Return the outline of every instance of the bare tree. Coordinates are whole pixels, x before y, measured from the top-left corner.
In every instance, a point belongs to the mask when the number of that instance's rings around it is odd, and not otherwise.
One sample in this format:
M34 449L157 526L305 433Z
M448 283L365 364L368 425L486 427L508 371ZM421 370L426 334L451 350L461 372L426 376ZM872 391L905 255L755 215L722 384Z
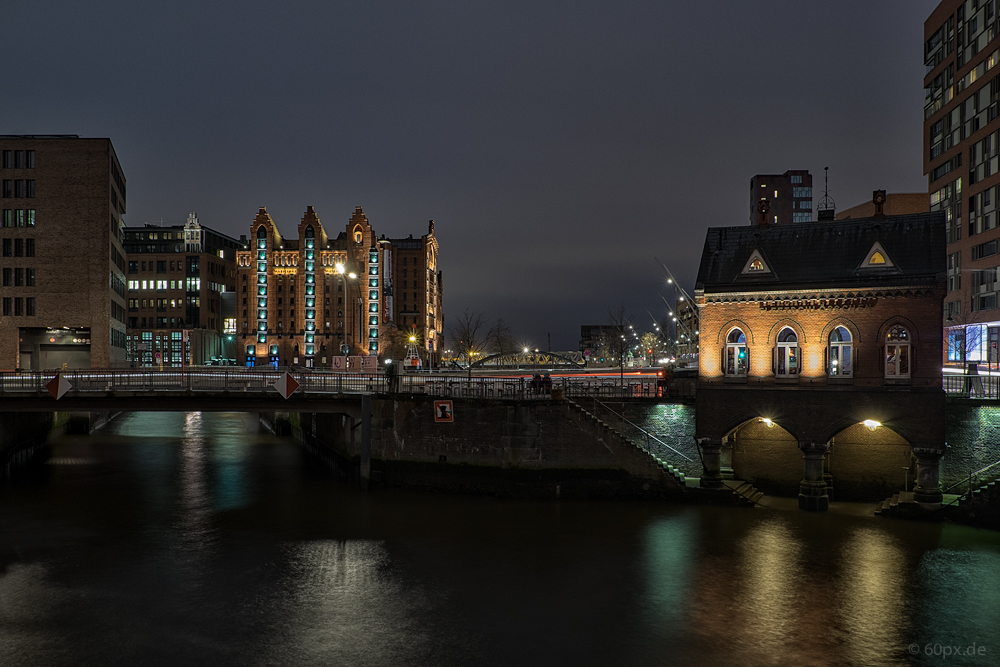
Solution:
M627 313L624 303L620 303L617 307L609 308L607 312L608 324L610 335L607 344L612 355L616 360L620 368L620 378L623 384L624 366L626 357L631 344L632 324L633 316Z
M487 346L490 352L494 354L500 355L501 361L505 363L512 360L517 354L519 350L517 342L509 327L502 319L497 319L487 334Z
M472 311L467 307L457 319L449 331L454 346L460 357L464 357L466 361L470 380L472 373L472 364L475 356L481 355L484 351L489 338L488 333L483 331L485 323L484 314L480 311Z

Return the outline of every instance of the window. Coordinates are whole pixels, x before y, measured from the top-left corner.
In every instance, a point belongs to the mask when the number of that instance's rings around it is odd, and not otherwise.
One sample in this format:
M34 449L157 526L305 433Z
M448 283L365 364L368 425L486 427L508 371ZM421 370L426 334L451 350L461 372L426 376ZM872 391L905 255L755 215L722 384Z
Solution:
M0 194L4 198L11 198L13 195L13 181L9 179L4 179L2 182L2 191Z
M731 376L745 376L748 370L749 360L745 335L740 329L736 328L731 331L727 337L727 343L725 353L725 374Z
M137 261L129 261L128 266L128 270L129 274L137 274L139 270ZM130 289L131 287L131 280L130 282Z
M24 169L24 150L14 150L14 168L19 169Z
M812 186L803 186L801 187L793 187L793 198L812 198Z
M35 257L35 238L29 238L25 240L25 257Z
M35 270L36 269L32 268L25 269L26 282L26 286L31 287L35 287Z
M910 346L908 332L904 327L897 325L891 327L887 335L885 349L885 378L910 378Z
M811 212L792 212L792 222L795 223L811 222Z
M4 169L8 169L13 168L12 154L12 150L2 150L2 165Z
M19 297L14 297L14 316L21 316L23 313L23 298Z
M24 257L24 239L14 239L14 257Z
M799 356L799 349L797 345L797 336L794 331L789 327L785 327L779 333L777 341L776 356L776 365L775 369L777 377L791 377L796 376L799 372L800 365Z
M2 268L2 286L6 287L10 287L13 283L13 277L12 279L13 272L11 268Z
M167 272L166 265L166 260L158 260L156 263L156 272L161 274Z
M35 297L27 297L25 300L25 316L35 316Z
M948 255L947 264L947 288L949 292L961 289L961 269L960 264L961 252L957 252Z
M26 168L31 169L35 168L35 150L28 150L24 153L26 153Z
M801 175L792 175L789 181L793 184L801 184L802 180L802 179Z
M12 257L12 240L8 238L2 239L2 257Z
M2 212L2 227L12 227L14 223L13 222L13 211L10 209L4 209Z
M5 316L10 316L12 311L12 298L8 297L4 297L2 300L2 314Z
M832 377L848 377L852 375L852 338L850 332L845 327L839 326L830 334L828 357L828 374Z
M14 286L19 287L24 286L24 270L21 268L14 268Z
M24 198L24 180L18 179L14 181L14 198Z
M26 198L35 198L35 179L28 179L26 182Z

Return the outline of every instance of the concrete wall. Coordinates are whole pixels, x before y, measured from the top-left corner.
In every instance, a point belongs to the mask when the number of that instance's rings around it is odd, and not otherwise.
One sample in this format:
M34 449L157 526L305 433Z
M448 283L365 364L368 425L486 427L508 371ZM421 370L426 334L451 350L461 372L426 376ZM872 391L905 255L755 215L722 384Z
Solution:
M413 396L394 400L374 400L371 449L371 479L373 484L512 496L663 497L683 493L681 486L659 468L649 456L618 437L567 402L454 401L454 423L434 423L433 398ZM288 422L290 429L309 446L329 460L348 477L357 478L361 459L361 428L355 429L352 443L352 418L324 412L297 415L261 415L274 423Z

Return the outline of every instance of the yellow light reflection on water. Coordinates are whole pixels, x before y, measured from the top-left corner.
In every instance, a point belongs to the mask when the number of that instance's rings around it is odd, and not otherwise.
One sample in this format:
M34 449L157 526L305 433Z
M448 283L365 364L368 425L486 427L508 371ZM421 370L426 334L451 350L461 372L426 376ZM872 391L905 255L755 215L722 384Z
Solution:
M855 530L842 550L841 596L839 611L844 631L842 652L848 664L882 664L886 655L902 655L907 643L900 624L909 616L905 601L906 569L903 565L906 559L895 538L885 531L866 527Z

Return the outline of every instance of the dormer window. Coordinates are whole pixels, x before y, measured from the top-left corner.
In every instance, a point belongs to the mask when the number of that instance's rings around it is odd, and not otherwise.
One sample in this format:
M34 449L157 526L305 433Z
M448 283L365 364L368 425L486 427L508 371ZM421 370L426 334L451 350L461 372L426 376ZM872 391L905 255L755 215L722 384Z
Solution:
M764 265L760 258L754 258L751 262L748 267L748 271L757 272L764 271Z

